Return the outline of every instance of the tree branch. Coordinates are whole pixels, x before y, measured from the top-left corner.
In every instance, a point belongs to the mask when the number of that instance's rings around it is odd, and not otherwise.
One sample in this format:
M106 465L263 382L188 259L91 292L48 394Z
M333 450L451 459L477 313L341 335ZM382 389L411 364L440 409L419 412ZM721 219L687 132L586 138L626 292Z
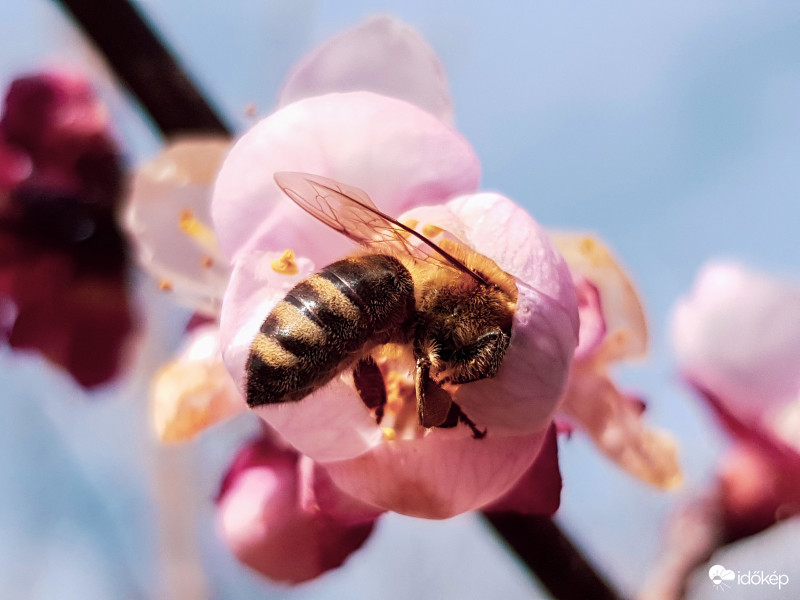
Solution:
M549 592L558 600L619 600L622 598L594 568L551 518L509 512L487 513L483 515L508 546L538 579Z
M55 0L66 9L104 56L118 77L139 101L165 137L183 133L207 133L230 134L230 130L189 78L170 52L153 32L151 26L128 0Z

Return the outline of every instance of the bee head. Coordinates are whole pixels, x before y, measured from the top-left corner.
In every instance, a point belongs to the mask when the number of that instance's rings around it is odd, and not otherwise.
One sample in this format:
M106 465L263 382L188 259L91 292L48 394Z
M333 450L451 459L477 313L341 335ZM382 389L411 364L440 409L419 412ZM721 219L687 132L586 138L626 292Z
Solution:
M493 285L469 288L457 287L439 289L428 297L422 307L420 323L417 338L420 350L430 357L435 372L453 371L461 372L468 366L471 380L492 375L484 372L483 364L490 358L496 362L500 360L510 338L512 314L506 295ZM451 379L458 384L458 377Z

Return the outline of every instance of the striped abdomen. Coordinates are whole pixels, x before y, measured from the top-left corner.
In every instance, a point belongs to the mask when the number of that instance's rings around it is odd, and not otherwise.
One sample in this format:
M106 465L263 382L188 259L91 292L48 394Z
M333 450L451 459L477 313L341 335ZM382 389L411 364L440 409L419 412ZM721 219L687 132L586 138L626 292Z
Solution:
M412 317L414 310L414 289L410 273L397 259L384 255L364 255L335 262L297 284L267 317L252 345L247 365L247 402L251 407L264 404L298 401L330 380L372 344L387 340L374 339L384 332L391 334Z

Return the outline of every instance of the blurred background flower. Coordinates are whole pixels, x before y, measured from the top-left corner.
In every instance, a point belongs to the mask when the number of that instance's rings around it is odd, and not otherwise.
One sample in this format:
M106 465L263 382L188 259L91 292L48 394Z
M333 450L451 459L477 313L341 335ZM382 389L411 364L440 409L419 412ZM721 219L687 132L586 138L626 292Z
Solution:
M35 350L70 373L78 384L89 388L105 382L115 375L124 360L128 335L133 327L132 308L128 298L127 247L116 219L123 192L122 160L112 134L108 111L96 96L89 82L81 76L54 71L15 79L7 92L0 121L0 301L3 313L2 335L13 348Z
M652 578L649 597L682 597L693 570L709 561L718 549L769 527L800 512L800 366L800 286L750 270L735 263L715 262L703 267L691 292L677 304L672 321L673 342L681 373L733 441L733 445L722 458L712 482L671 518L665 551Z

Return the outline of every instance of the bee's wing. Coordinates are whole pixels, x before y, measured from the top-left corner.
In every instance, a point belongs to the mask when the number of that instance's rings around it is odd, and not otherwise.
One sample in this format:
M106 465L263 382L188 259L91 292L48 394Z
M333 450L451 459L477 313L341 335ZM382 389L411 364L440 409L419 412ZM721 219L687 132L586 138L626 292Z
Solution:
M325 224L360 244L371 248L382 247L409 255L414 259L465 272L483 284L488 284L485 279L426 237L379 210L364 191L321 176L296 172L279 172L274 174L275 182L295 203Z

